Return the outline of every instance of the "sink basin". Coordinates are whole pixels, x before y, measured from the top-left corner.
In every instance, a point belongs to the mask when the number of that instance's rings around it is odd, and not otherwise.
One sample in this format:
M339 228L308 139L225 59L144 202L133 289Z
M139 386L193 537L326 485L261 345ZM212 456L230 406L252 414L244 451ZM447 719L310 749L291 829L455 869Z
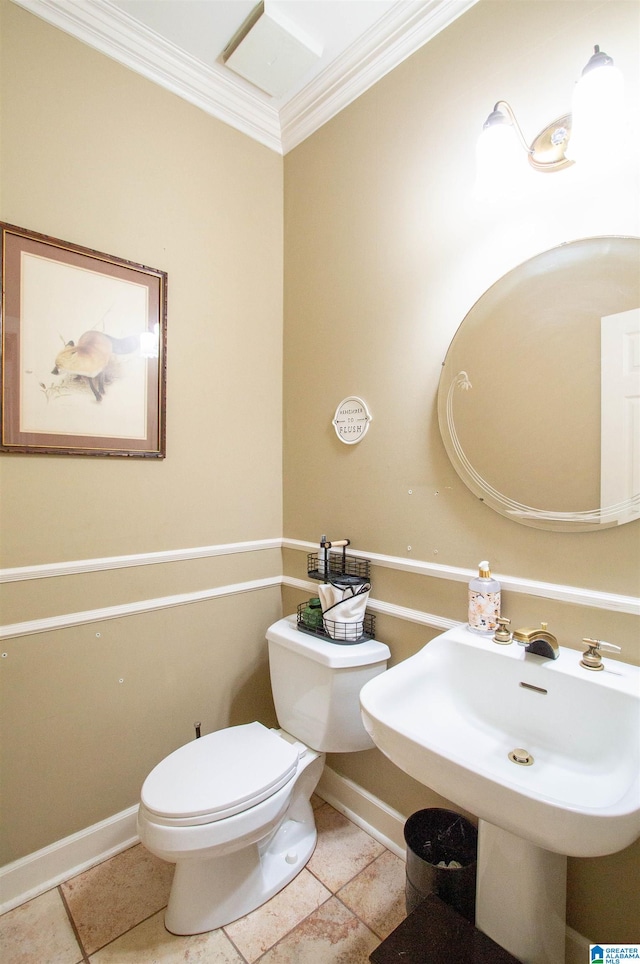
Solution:
M360 694L363 723L377 747L406 773L478 817L541 848L558 854L586 857L612 853L627 847L640 836L640 668L605 658L603 671L595 672L581 668L579 651L562 647L557 661L529 654L515 643L503 647L460 626L433 639L421 651L367 683ZM511 761L509 753L520 749L526 765Z

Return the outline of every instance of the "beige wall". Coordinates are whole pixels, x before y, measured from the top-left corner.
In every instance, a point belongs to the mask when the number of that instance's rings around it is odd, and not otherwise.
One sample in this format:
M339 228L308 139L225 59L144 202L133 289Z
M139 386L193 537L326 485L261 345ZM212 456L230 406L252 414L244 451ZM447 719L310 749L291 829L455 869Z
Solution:
M468 492L448 462L437 428L436 399L441 363L458 324L483 291L508 270L537 253L571 239L602 234L640 234L637 169L624 163L604 183L583 178L577 168L532 179L531 194L518 202L482 206L472 198L475 139L484 120L498 98L510 101L529 137L570 108L572 85L596 42L614 57L625 76L632 114L638 115L638 5L622 2L481 2L285 158L285 534L315 542L324 531L332 538L349 537L358 549L470 569L486 557L498 573L628 595L639 592L639 523L608 532L560 534L520 526L494 513ZM591 861L570 860L569 923L584 935L613 934L618 941L637 939L639 845L620 855ZM622 644L627 661L640 663L638 624L636 618L505 591L503 609L517 627L547 620L564 645L579 647L582 636L595 635ZM374 597L453 619L466 618L466 585L373 567ZM408 814L421 795L414 786L372 753L330 759L339 771ZM344 446L336 437L330 421L340 400L354 393L366 401L374 418L367 436L356 446ZM435 633L390 617L378 618L377 635L391 646L394 662L421 646ZM304 570L303 554L291 552L284 562L292 576ZM598 881L607 878L606 898Z
M3 566L86 557L88 548L100 556L280 535L281 519L280 421L281 417L282 160L272 152L4 0L3 7L2 219L6 221L168 271L168 330L167 457L164 463L18 458L4 459L3 494L12 507L3 542Z
M158 462L2 455L2 567L28 566L274 538L282 533L281 420L282 334L282 158L7 1L0 0L2 60L1 220L168 271L167 459ZM4 641L2 708L3 863L22 856L137 803L141 782L158 759L194 736L193 721L201 720L204 733L233 722L273 718L263 629L282 613L278 587ZM279 575L281 551L275 550L16 582L3 586L3 624L117 606Z
M322 531L369 551L470 568L488 555L496 572L620 593L637 593L637 525L599 534L557 535L514 525L475 501L450 467L439 439L435 403L440 365L458 323L483 290L505 271L539 251L577 236L638 232L638 186L625 172L601 191L560 176L540 179L534 199L522 208L479 209L470 200L475 132L498 97L511 99L528 134L566 110L575 75L595 42L615 55L634 93L638 93L637 6L625 3L482 2L285 158L285 370L282 374L283 159L17 8L0 0L2 121L0 132L0 215L1 219L166 270L169 278L167 460L157 463L3 456L2 469L4 566L23 566L285 536L315 542ZM3 711L6 850L1 860L12 860L136 803L142 779L156 760L192 736L193 720L202 719L204 731L255 717L272 722L263 630L281 611L280 592L262 591L5 641ZM280 553L273 551L36 580L6 586L3 622L33 619L267 577L281 572ZM586 935L632 941L639 847L607 859L570 862L569 923ZM505 609L517 624L546 619L570 646L591 633L623 644L627 660L640 663L636 623L632 617L505 593ZM373 586L377 598L456 619L465 618L465 585L376 567ZM336 768L404 814L440 800L372 752L331 758ZM358 446L341 446L330 423L337 403L352 392L365 397L375 418L369 433ZM387 616L378 618L378 636L391 645L394 662L416 651L435 631ZM304 553L285 552L285 572L304 576ZM290 612L303 594L287 589L283 607ZM284 485L280 473L284 424Z

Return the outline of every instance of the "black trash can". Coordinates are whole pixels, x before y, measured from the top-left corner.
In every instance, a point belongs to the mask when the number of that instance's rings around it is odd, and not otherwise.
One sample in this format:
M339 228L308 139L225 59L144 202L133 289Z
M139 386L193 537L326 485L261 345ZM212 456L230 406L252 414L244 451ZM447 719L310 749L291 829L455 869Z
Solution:
M476 870L477 864L477 829L467 820L456 812L438 808L431 808L416 812L405 822L404 833L407 849L406 876L406 900L407 914L411 914L428 894L433 893L451 906L471 923L475 923Z

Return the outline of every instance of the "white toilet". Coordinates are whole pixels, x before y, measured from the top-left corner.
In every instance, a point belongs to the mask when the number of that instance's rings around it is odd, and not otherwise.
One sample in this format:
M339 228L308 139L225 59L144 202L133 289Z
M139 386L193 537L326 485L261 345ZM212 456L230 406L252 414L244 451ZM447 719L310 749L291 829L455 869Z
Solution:
M294 616L279 620L267 632L272 690L280 730L270 730L258 722L222 729L184 745L158 764L143 783L137 828L143 844L158 857L177 863L164 924L173 934L188 935L209 931L244 916L273 896L300 872L313 853L317 836L310 798L321 776L326 752L348 752L372 748L373 744L361 723L359 693L365 682L384 671L391 652L385 644L372 640L345 646L299 631Z

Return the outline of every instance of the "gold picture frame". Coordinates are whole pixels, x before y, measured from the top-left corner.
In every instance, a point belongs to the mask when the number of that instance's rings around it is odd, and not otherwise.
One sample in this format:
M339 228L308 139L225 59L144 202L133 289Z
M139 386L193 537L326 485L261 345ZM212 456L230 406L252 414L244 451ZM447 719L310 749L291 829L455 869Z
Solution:
M0 453L112 456L164 459L166 452L166 348L167 276L166 272L0 222L2 240L1 363L0 386L1 422Z

